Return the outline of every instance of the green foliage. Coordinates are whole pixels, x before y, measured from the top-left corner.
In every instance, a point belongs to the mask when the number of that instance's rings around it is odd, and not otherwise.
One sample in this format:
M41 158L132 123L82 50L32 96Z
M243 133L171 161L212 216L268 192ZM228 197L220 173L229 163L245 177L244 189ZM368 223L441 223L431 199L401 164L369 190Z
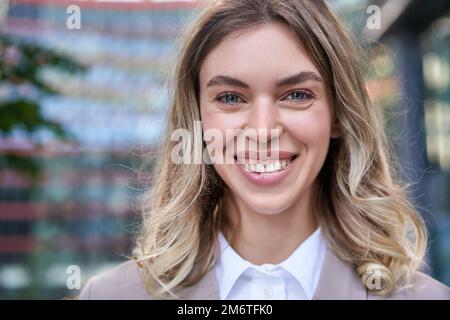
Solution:
M48 129L60 138L67 138L67 135L63 128L59 124L47 119L43 118L39 110L39 104L35 101L23 99L19 99L0 104L0 131L3 133L9 133L13 128L19 127L31 133L39 127Z
M39 79L39 72L41 68L48 66L56 67L68 72L77 72L82 71L86 68L75 62L66 56L41 47L35 44L29 43L19 39L13 38L0 34L0 57L2 58L0 64L0 82L8 82L14 84L30 83L43 92L48 93L56 93L53 89L49 87Z
M72 73L83 71L85 68L68 57L19 38L14 38L0 33L0 87L16 88L16 93L8 97L0 97L0 138L7 137L14 129L21 129L31 136L35 131L44 129L51 132L57 138L63 140L69 140L73 139L59 123L44 118L40 110L39 99L44 95L52 95L58 93L40 79L39 74L42 68L48 67L57 68L63 71ZM34 181L39 175L39 166L37 161L31 157L22 157L17 155L12 151L3 151L0 155L0 170L4 168L10 168L25 174ZM23 93L24 90L29 94ZM33 95L29 92L36 93Z

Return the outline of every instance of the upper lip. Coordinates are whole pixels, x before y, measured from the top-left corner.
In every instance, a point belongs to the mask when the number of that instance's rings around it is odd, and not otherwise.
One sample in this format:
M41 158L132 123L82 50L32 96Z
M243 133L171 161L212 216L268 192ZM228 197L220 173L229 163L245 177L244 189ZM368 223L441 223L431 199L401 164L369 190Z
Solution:
M264 160L288 160L298 155L298 153L296 153L288 151L279 151L278 154L274 151L262 151L264 152L258 151L253 152L249 151L243 151L245 152L240 152L236 153L235 158L240 159Z

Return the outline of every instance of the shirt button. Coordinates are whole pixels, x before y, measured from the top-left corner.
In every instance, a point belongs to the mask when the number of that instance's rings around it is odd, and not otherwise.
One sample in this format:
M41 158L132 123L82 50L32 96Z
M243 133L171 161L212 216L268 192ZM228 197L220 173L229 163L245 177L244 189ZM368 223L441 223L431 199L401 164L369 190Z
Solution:
M265 299L269 299L272 298L273 294L273 289L271 288L264 288L263 293L264 293L264 297Z

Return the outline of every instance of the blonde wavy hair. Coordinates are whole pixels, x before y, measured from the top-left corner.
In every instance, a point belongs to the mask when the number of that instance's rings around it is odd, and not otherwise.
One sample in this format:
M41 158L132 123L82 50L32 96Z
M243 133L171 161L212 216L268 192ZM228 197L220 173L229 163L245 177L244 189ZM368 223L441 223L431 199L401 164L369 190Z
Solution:
M195 134L194 121L200 120L199 103L199 69L207 54L230 33L263 23L282 22L296 33L331 90L335 111L343 136L332 141L326 161L317 178L318 184L319 222L328 246L340 259L350 262L356 269L364 286L373 294L388 295L393 289L407 286L414 272L421 266L426 249L427 231L421 218L407 198L404 186L393 179L394 169L379 113L369 100L359 50L338 18L322 0L218 0L208 5L185 35L178 64L175 71L174 96L168 115L168 123L159 161L154 170L151 190L144 194L142 227L132 254L139 266L148 291L155 299L175 296L172 289L188 287L198 282L212 267L216 258L218 232L226 227L227 220L222 210L224 183L210 164L176 164L171 161L171 153L177 142L171 141L170 136L175 129L184 128ZM378 270L382 286L374 289L369 283L374 269ZM202 137L194 137L192 144L203 144Z

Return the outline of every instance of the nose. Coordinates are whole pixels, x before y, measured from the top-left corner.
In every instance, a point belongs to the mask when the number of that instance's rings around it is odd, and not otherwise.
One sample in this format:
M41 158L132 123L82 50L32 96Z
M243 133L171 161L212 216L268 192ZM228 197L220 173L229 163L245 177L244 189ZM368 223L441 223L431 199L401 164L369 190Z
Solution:
M248 117L247 125L246 129L255 130L257 134L257 143L267 143L274 139L279 138L283 130L283 126L280 122L279 111L275 103L270 98L266 98L262 97L256 101L251 107ZM249 139L255 139L255 136L249 135Z

